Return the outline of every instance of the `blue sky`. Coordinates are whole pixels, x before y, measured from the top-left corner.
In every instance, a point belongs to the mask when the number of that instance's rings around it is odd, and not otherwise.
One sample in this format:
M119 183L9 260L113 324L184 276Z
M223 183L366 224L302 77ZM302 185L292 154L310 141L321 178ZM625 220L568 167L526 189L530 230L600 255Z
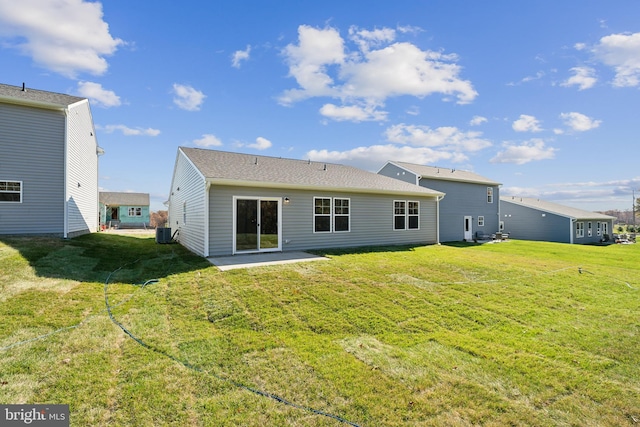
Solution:
M150 192L153 210L164 209L178 146L187 146L348 164L376 172L388 159L473 171L503 184L500 194L536 197L588 210L631 209L632 191L640 194L639 149L640 119L640 2L632 0L612 1L573 0L524 2L504 1L273 1L111 1L102 3L77 0L0 0L0 82L89 97L99 143L107 152L100 160L99 186L104 191Z

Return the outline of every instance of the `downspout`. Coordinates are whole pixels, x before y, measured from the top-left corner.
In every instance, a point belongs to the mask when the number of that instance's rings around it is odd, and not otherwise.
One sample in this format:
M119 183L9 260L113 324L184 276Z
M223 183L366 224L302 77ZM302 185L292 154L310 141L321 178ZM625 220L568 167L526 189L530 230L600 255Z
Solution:
M68 132L69 121L68 117L69 113L69 108L64 108L65 125L64 128L64 151L63 174L64 196L63 211L63 238L66 239L68 238L69 221L68 204L68 199L69 195L68 188L68 138L69 130Z
M440 245L440 201L444 198L444 194L443 196L437 196L436 199L436 225L437 223L436 230L436 244Z
M577 220L578 219L572 218L570 220L570 244L573 244L574 242L575 224Z
M204 229L204 257L210 257L209 251L211 250L209 248L210 244L209 240L210 232L209 227L210 229L209 221L210 213L209 209L210 201L209 193L211 185L211 182L205 182L204 201L204 225L203 223Z

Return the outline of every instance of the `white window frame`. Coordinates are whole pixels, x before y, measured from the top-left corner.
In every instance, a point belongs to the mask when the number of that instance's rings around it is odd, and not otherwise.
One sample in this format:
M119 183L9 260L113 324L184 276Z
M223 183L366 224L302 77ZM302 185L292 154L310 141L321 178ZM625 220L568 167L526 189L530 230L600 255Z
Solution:
M606 222L602 222L602 235L608 234L608 223Z
M587 224L587 233L588 237L592 237L592 223L590 220Z
M492 204L493 202L493 187L487 187L487 203Z
M336 197L332 199L333 205L332 211L333 215L331 223L333 228L333 232L337 233L341 233L350 232L350 220L351 204L349 198L344 198ZM347 218L347 230L336 230L336 219L345 217ZM342 206L337 206L336 201L341 201L341 205ZM343 211L339 213L337 212L339 208ZM346 205L342 204L346 200ZM343 212L346 208L346 213Z
M350 227L351 223L351 205L350 198L340 197L333 197L313 196L313 233L347 233L351 231ZM316 219L319 217L327 217L329 220L329 230L317 230L316 223ZM347 230L336 230L336 219L347 217ZM319 200L329 200L329 205L317 206L323 209L319 214L316 210L316 202ZM343 205L337 206L336 201L347 201L346 205Z
M601 223L602 222L598 221L596 227L596 234L597 236L601 236Z
M128 210L128 216L131 217L141 217L142 215L142 208L140 207L129 207Z
M484 216L478 216L478 224L476 224L480 227L484 227Z
M584 222L576 222L576 229L575 234L576 232L576 238L584 238Z
M393 200L393 231L408 230L420 230L420 202L413 200ZM400 228L396 226L396 218L404 218L404 227ZM413 217L417 220L417 226L411 228L410 221Z
M0 187L4 186L5 190L0 190L0 193L9 194L19 194L19 200L17 201L8 200L4 201L0 201L0 203L22 203L23 199L23 181L7 180L0 180ZM18 184L19 190L8 189L9 184L13 185Z

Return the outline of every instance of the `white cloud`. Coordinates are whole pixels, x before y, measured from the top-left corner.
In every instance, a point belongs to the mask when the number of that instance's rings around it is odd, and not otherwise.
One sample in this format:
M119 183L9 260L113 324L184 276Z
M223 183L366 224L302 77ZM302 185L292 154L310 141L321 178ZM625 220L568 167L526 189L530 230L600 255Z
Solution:
M370 50L370 48L382 45L384 43L388 43L394 41L396 37L395 29L386 28L371 30L359 29L357 26L350 27L348 32L350 37L359 47L362 52L366 52Z
M298 28L298 44L290 44L282 51L289 68L289 75L297 80L298 87L284 91L279 99L281 104L288 105L311 97L327 97L340 99L346 107L355 106L382 107L387 98L408 95L420 98L437 93L450 97L455 97L460 105L474 100L477 95L470 81L460 79L461 67L455 63L457 59L456 55L420 49L411 43L395 42L396 30L386 28L371 30L365 30L354 27L349 28L349 40L353 42L354 50L349 53L345 41L335 28L320 29L304 25ZM354 115L358 121L361 115ZM337 114L342 119L346 116Z
M151 128L131 128L124 125L107 125L101 128L107 133L112 133L115 131L121 131L123 135L128 136L151 136L155 137L161 133L160 130L155 129Z
M325 104L320 110L320 114L328 118L338 121L350 121L354 122L371 121L381 121L386 120L387 112L383 111L375 110L375 107L369 106L362 107L353 105L349 106L337 106L333 104Z
M306 98L317 96L336 96L339 92L332 88L333 80L327 73L327 66L343 63L345 58L344 43L337 30L329 28L323 30L301 25L298 29L298 45L289 44L283 51L289 67L289 75L295 78L301 89L286 90L280 98L280 102L287 105Z
M454 163L466 162L469 158L466 153L478 151L492 145L490 141L481 138L481 132L465 132L453 127L441 127L434 129L424 126L399 124L388 127L384 134L389 143L364 146L342 151L334 150L312 150L307 153L308 158L318 161L345 163L368 170L377 170L389 159L425 164L432 164L443 161Z
M434 129L425 126L398 124L390 127L385 131L385 135L388 141L399 144L406 144L421 147L440 147L440 149L447 151L478 151L492 145L490 141L480 138L482 132L465 132L453 127L441 127Z
M620 34L612 34L601 38L598 44L594 47L592 51L597 59L606 65L614 68L616 74L613 83L614 86L621 87L632 87L640 85L640 32L631 34L624 33Z
M5 39L3 45L18 49L23 54L32 58L35 63L47 69L71 78L82 72L98 75L104 74L109 66L105 57L114 54L118 47L124 43L122 40L111 36L108 25L103 19L102 4L98 2L86 2L82 0L19 0L0 0L0 37Z
M251 144L248 145L248 147L259 150L264 150L270 148L272 145L271 141L263 137L257 137L255 143Z
M468 160L467 156L461 153L456 153L436 150L426 147L420 147L400 146L393 144L364 146L344 151L314 150L307 152L307 157L313 161L349 164L370 171L377 170L390 159L414 163L427 164L433 164L442 161L449 161L459 163Z
M201 138L199 139L194 140L193 143L197 146L203 147L222 146L223 144L219 138L212 134L203 134Z
M107 108L112 107L116 107L121 105L120 97L116 95L113 91L104 89L101 84L90 82L78 82L78 93L80 96L88 98L94 105L106 107Z
M489 120L485 117L476 115L471 119L470 124L472 126L477 126L487 122Z
M504 150L497 153L495 157L490 160L491 163L513 163L519 165L525 164L529 162L554 158L557 149L546 146L544 141L540 139L533 139L520 145L516 145L509 143L503 143Z
M573 130L581 132L591 130L597 128L601 124L601 120L595 120L583 114L576 112L571 112L567 113L561 113L559 118L563 119L564 123Z
M560 85L568 87L574 85L578 86L578 90L583 90L588 89L594 86L598 79L594 77L595 73L594 69L590 67L575 67L570 70L575 74Z
M180 108L189 111L198 111L200 108L206 97L202 92L197 90L190 86L178 84L177 83L173 85L173 92L175 95L173 102Z
M245 51L240 50L236 51L232 56L232 66L236 68L240 68L241 62L244 61L248 60L250 56L251 46L247 44L247 47Z
M540 126L540 123L534 116L521 114L519 119L513 122L512 127L516 132L539 132L543 130Z

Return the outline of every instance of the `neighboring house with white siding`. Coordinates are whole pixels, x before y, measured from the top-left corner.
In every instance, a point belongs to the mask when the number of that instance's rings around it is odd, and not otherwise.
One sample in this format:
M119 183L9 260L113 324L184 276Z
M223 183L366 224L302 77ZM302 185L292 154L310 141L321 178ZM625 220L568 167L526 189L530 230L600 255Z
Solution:
M98 230L98 155L103 151L98 147L89 102L85 98L15 86L0 84L0 234L50 234L68 238Z
M500 198L501 212L501 219L504 224L504 231L516 239L580 244L612 241L613 223L615 217L570 207L534 198L508 196Z
M169 226L179 242L193 252L206 257L244 253L299 250L325 248L411 244L432 244L438 242L438 204L443 194L437 191L416 186L352 167L343 165L227 152L204 149L179 147L176 159L169 198Z
M446 194L440 205L440 242L463 241L468 241L489 236L499 231L499 218L500 210L499 197L500 183L469 171L421 165L411 163L395 161L389 161L377 173L410 183L442 192Z

